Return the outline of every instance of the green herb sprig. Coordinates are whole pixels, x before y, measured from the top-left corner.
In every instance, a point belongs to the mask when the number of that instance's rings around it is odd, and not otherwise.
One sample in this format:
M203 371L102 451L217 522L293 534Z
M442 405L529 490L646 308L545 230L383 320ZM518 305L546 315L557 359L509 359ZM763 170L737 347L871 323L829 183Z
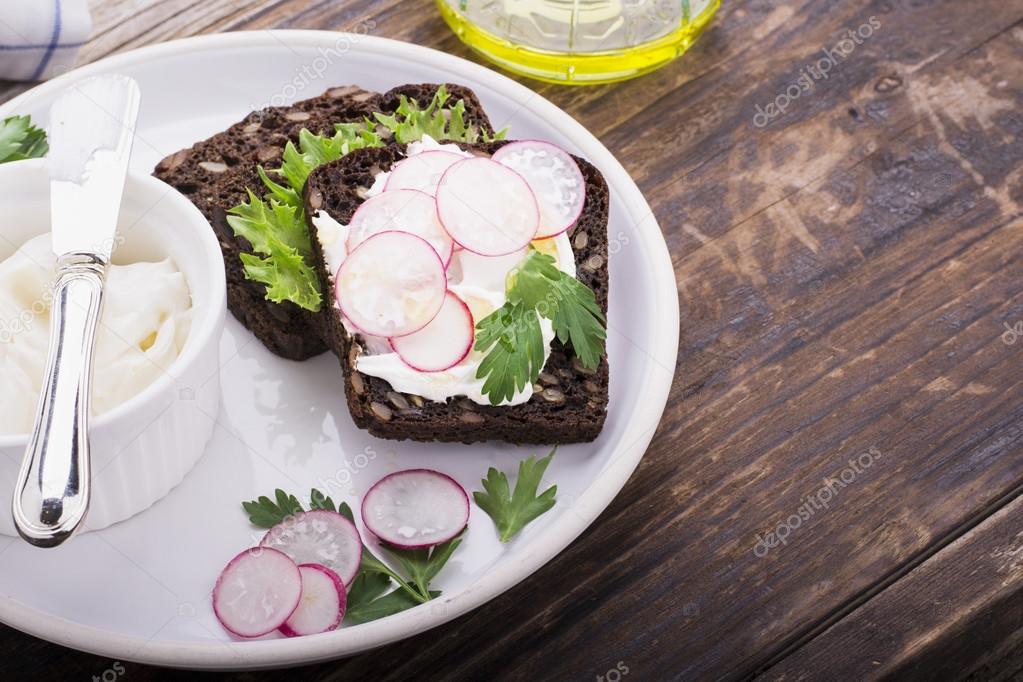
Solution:
M558 269L552 256L532 250L518 267L509 274L506 286L506 303L476 324L477 333L474 349L485 354L477 371L477 378L485 379L482 391L493 405L499 405L537 380L545 361L541 318L549 319L560 342L570 346L585 368L596 369L604 352L606 341L606 318L596 301L593 291L577 279Z
M45 131L33 125L30 116L11 116L0 121L0 163L16 161L42 157L46 155L49 149Z
M359 573L348 589L345 620L353 624L363 623L397 613L441 596L441 591L431 589L430 584L446 564L463 539L459 536L447 542L429 549L411 550L382 547L406 575L397 572L381 560L363 543ZM241 503L253 525L268 529L305 510L297 497L277 488L273 498L262 496L255 500ZM354 514L346 502L336 505L333 500L314 488L310 494L310 509L337 512L354 523Z
M515 488L511 491L507 475L493 467L488 470L487 478L482 481L484 491L473 492L473 497L477 505L489 515L495 524L501 542L508 542L528 524L555 506L558 486L552 486L541 493L537 494L542 478L556 451L556 447L546 457L537 460L534 456L520 462Z

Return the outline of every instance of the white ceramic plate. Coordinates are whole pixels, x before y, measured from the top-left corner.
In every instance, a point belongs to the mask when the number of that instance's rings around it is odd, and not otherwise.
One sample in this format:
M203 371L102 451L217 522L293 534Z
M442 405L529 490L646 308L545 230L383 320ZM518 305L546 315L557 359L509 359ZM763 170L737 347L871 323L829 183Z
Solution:
M55 94L76 79L100 72L122 72L139 80L144 100L132 167L149 171L160 158L226 127L255 107L314 96L333 85L356 84L379 92L406 82L457 82L475 89L497 127L511 126L511 137L549 139L587 158L603 172L611 188L610 410L606 426L598 442L561 448L544 480L559 485L558 505L506 546L500 546L489 518L474 506L466 540L439 577L440 600L388 618L314 637L234 642L216 622L208 600L211 587L225 562L258 539L239 503L282 487L305 499L314 485L352 503L382 475L401 468L428 466L451 474L471 492L491 465L512 473L519 460L542 449L496 444L466 446L398 443L376 439L355 428L346 410L336 358L326 355L301 364L275 358L232 318L221 346L223 406L212 442L196 469L168 497L135 518L102 531L83 534L57 550L38 550L12 538L0 537L0 619L15 628L64 645L114 658L169 666L214 669L266 668L310 663L348 655L411 636L459 616L506 591L557 555L605 509L636 467L659 422L673 377L678 343L678 298L671 261L657 224L644 198L621 165L592 135L560 109L523 86L478 65L422 47L371 37L312 31L261 31L200 37L143 48L95 63L38 87L0 107L0 116L28 113L43 125Z

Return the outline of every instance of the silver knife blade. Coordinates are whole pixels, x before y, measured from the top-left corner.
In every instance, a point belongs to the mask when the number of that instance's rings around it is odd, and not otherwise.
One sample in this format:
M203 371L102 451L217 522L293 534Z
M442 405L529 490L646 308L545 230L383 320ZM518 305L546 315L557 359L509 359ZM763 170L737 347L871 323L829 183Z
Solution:
M54 102L51 109L49 167L51 191L51 216L53 248L58 257L72 253L83 253L98 256L108 263L116 240L117 220L134 136L140 101L140 89L133 79L120 75L106 75L87 79L72 86Z

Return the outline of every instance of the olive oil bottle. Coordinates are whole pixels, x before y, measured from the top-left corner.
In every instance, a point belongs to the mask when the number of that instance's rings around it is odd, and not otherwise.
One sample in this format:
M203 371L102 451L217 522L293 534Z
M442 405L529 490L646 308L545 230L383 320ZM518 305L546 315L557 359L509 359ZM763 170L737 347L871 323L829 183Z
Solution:
M541 80L565 84L590 84L628 79L654 70L684 53L717 12L721 0L437 0L442 15L461 40L495 63L511 71Z

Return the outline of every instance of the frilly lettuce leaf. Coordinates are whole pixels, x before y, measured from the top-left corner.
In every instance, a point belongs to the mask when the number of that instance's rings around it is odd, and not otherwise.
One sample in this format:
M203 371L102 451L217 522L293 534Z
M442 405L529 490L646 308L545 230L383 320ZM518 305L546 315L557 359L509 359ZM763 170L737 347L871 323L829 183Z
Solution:
M385 142L382 136L387 130L397 141L405 143L418 140L427 134L438 140L453 140L471 143L503 139L505 131L490 135L465 121L465 104L461 99L448 107L449 95L443 85L438 88L429 106L422 110L416 102L403 97L394 116L375 114L375 120L336 124L334 135L317 135L305 129L300 131L298 144L289 141L283 150L282 167L269 171L279 177L279 183L260 167L259 174L266 193L261 197L248 189L248 201L231 209L227 219L234 232L251 242L254 253L241 255L247 278L267 285L267 299L277 303L288 301L314 312L321 308L323 297L312 263L310 238L306 226L301 194L309 174L320 165L338 159L356 149L383 146ZM0 127L0 153L3 149L3 129Z
M282 167L274 171L284 180L285 185L274 181L261 167L258 172L267 193L262 199L248 189L248 201L229 210L228 222L236 234L245 238L252 244L254 253L241 256L247 278L267 285L267 299L278 304L287 300L313 312L320 311L323 299L318 279L312 265L312 250L304 213L301 191L310 173L318 166L341 157L354 149L370 146L382 146L383 142L367 123L339 124L335 135L329 137L315 135L304 129L300 133L298 146L289 141L284 150Z
M266 285L268 300L279 304L286 300L312 311L318 311L323 303L316 273L309 264L311 257L311 246L301 208L283 202L273 194L262 200L249 190L249 201L230 210L227 220L236 233L251 242L254 253L241 253L246 277Z
M407 143L422 139L425 134L436 140L452 140L470 143L487 142L503 139L506 135L507 128L492 135L465 121L465 102L459 99L453 106L446 106L450 96L443 83L438 89L430 103L425 109L421 109L416 101L401 96L399 106L394 115L374 114L377 122L390 131L398 142Z
M314 311L319 310L322 304L322 297L315 272L309 266L303 257L294 250L275 239L271 239L266 257L246 253L240 254L247 278L265 284L267 289L266 298L275 303L290 301L301 307Z
M318 166L337 159L356 149L367 147L378 147L383 145L383 141L375 131L369 121L358 123L336 124L336 134L330 137L316 135L305 129L300 131L298 147L289 141L284 150L282 167L278 171L285 179L294 192L297 200L301 203L298 194L304 186L309 174Z
M273 192L262 200L252 192L248 191L248 201L230 210L228 220L236 234L248 240L256 253L269 254L271 240L276 240L292 248L304 257L311 257L311 245L300 207L284 201Z

